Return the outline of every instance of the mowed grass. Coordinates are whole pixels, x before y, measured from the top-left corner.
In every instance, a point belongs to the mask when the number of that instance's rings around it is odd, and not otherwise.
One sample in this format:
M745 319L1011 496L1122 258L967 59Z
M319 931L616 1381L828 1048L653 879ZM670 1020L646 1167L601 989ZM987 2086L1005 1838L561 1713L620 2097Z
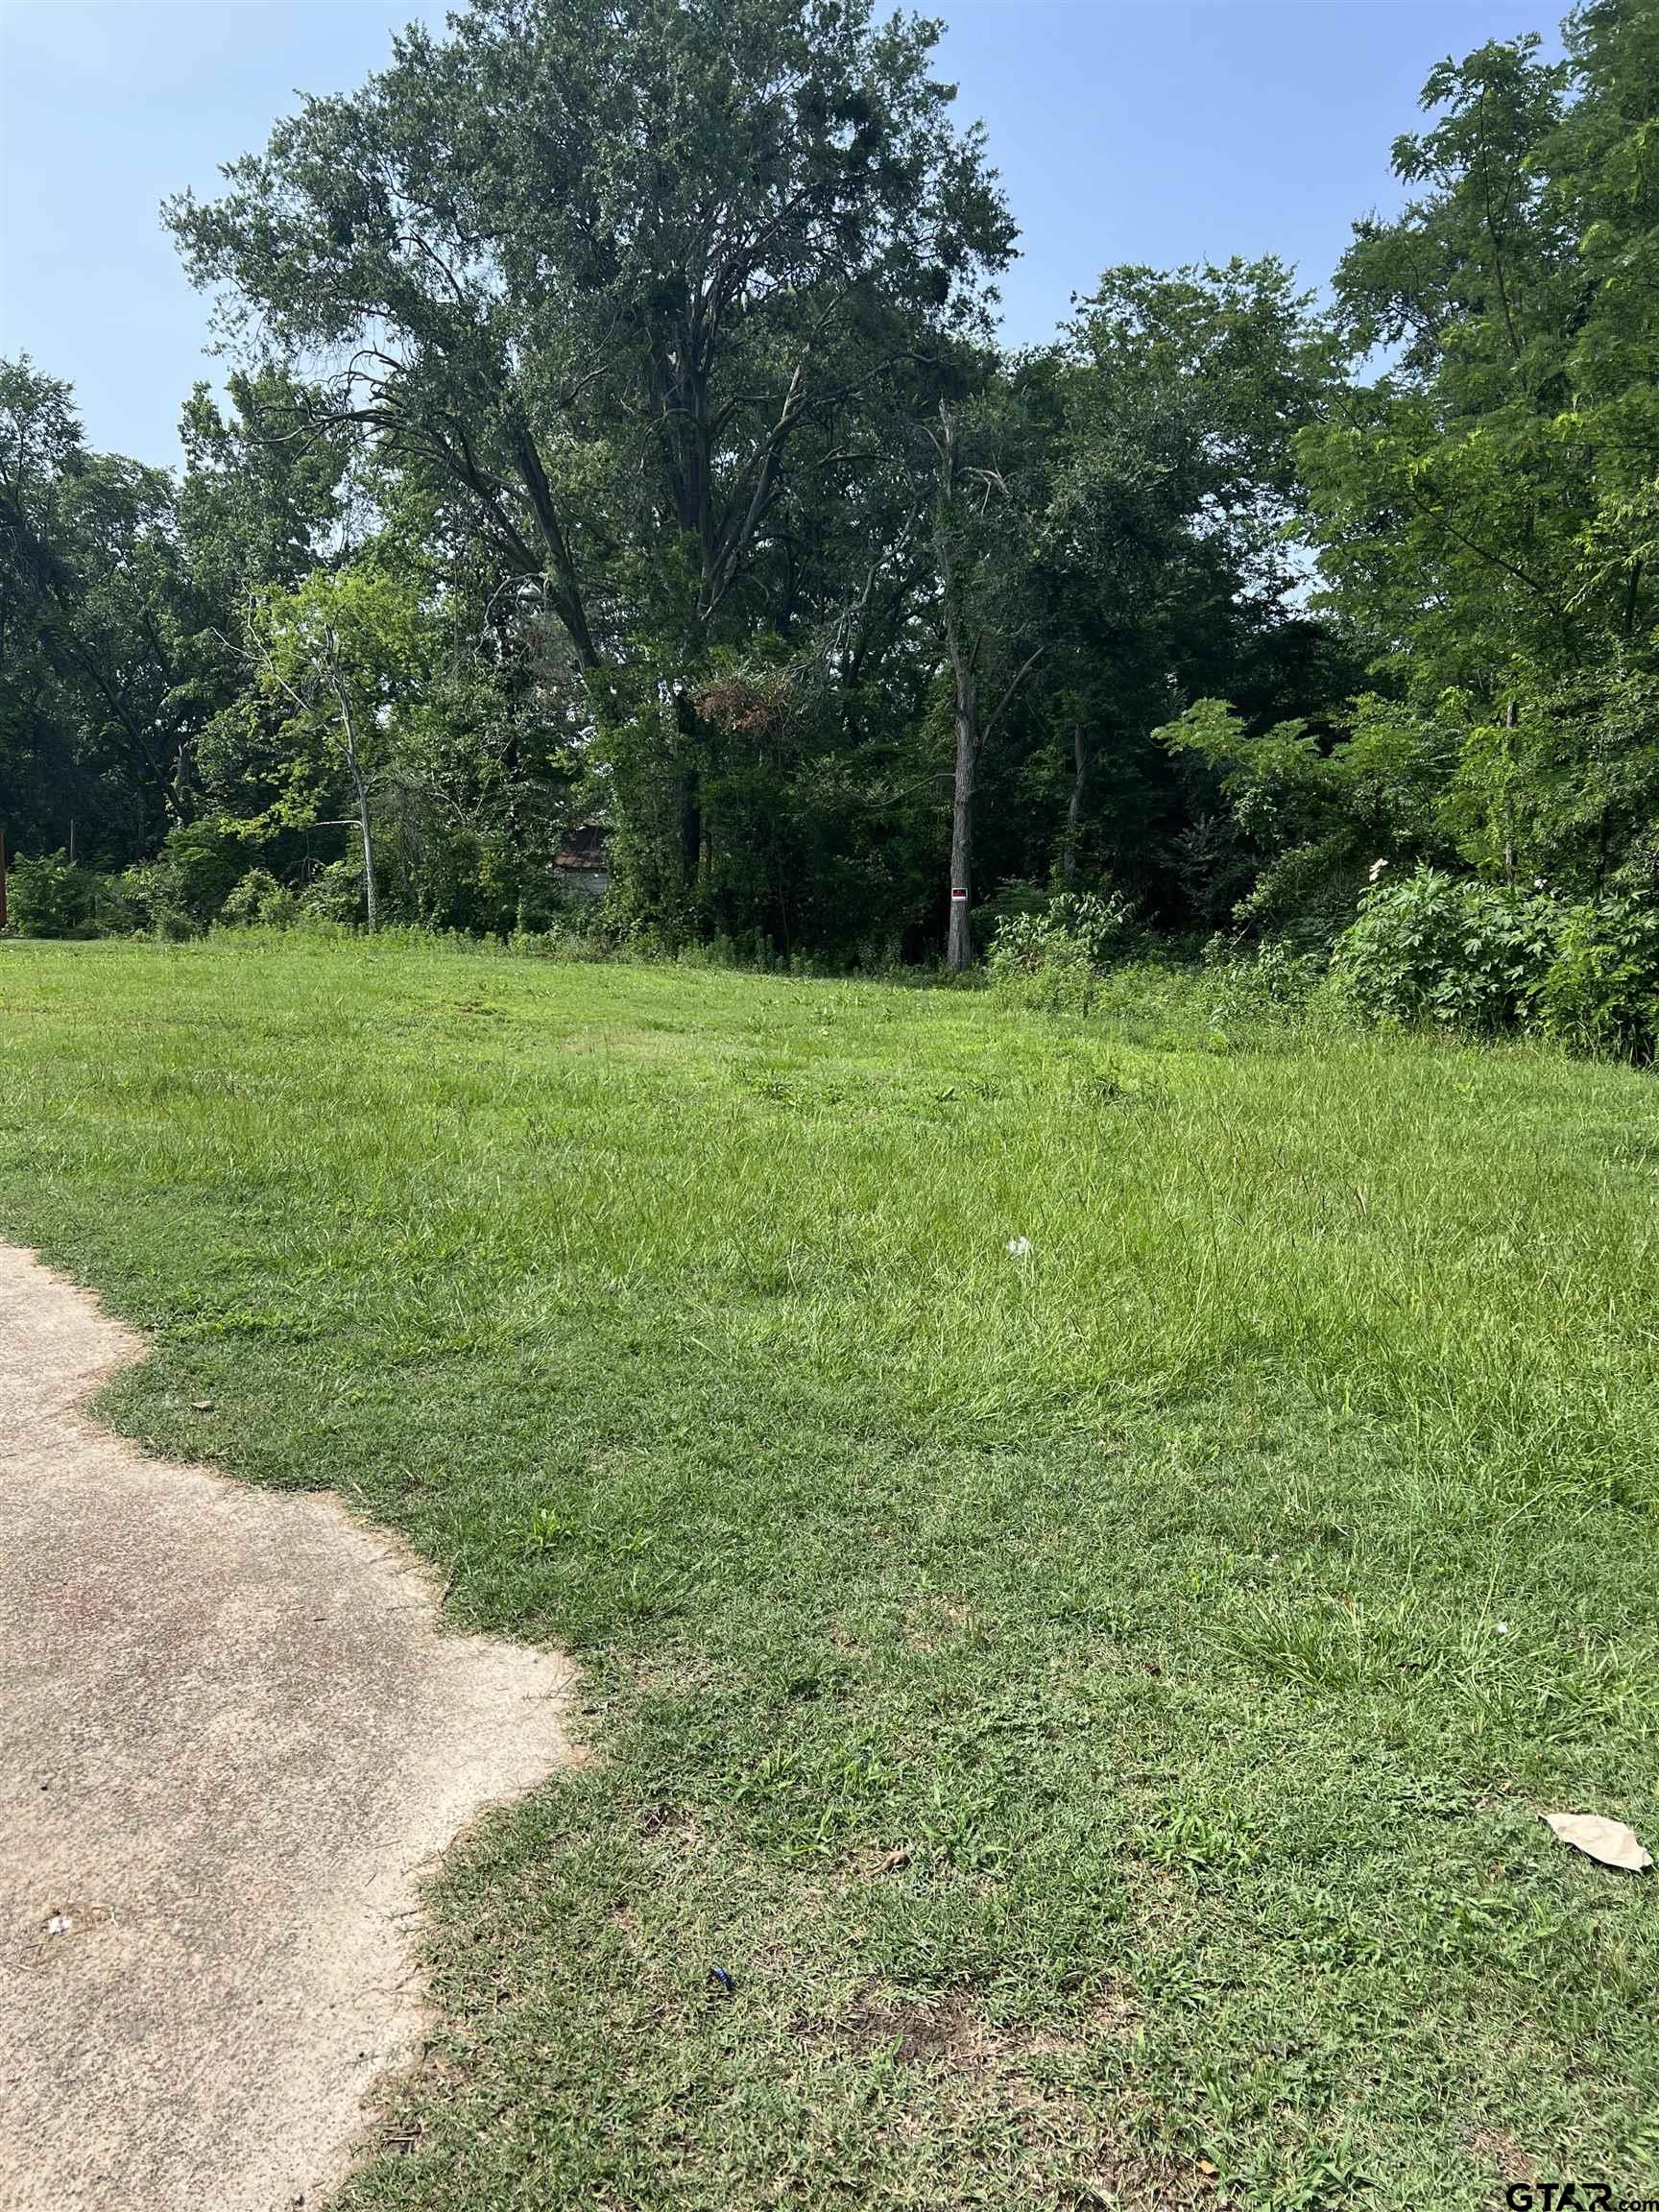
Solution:
M1647 2195L1659 2179L1659 1938L1653 1880L1606 1872L1553 1841L1540 1810L1605 1811L1659 1844L1654 1501L1659 1497L1659 1120L1651 1078L1529 1053L1210 1033L1197 987L1133 979L1085 1026L1009 1015L984 995L530 962L448 949L252 940L195 947L0 947L0 1232L36 1244L155 1334L156 1354L105 1402L128 1433L275 1484L333 1487L432 1558L455 1623L561 1643L580 1656L590 1763L477 1830L442 1875L428 1952L442 2028L344 2205L468 2212L603 2208L1485 2205L1529 2171Z

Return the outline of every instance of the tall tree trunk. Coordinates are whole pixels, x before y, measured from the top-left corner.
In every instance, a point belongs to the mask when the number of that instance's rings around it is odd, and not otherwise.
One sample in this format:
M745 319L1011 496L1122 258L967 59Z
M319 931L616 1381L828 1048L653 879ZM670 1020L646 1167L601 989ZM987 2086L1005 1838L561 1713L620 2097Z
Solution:
M948 614L948 644L954 677L956 740L953 792L948 966L954 974L970 969L974 955L971 921L974 797L979 740L977 695L973 661Z
M372 820L367 790L363 784L358 785L359 815L363 855L367 927L373 933L378 926L378 897Z
M345 743L346 759L355 797L362 843L367 927L372 933L378 927L378 896L372 815L368 784L361 768L349 704L343 684L336 683L336 693Z

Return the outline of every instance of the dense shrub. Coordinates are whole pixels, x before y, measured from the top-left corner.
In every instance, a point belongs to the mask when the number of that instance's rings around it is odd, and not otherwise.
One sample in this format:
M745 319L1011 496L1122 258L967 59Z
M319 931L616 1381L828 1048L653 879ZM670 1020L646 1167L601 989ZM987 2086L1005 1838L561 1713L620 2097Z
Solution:
M156 864L163 878L165 906L200 929L209 926L247 868L247 853L239 836L208 820L177 824L168 833Z
M1659 913L1624 900L1575 904L1562 918L1555 956L1538 990L1535 1005L1537 1024L1545 1035L1577 1052L1649 1061L1659 1039Z
M92 878L91 902L88 933L103 937L137 935L153 927L152 906L145 869L132 868L116 875L99 874Z
M1098 976L1128 939L1132 917L1126 902L1117 895L1059 894L1039 910L1016 910L998 922L986 962L994 989L1010 1000L1049 1012L1087 1013Z
M265 868L249 869L226 898L217 917L223 926L236 927L289 927L298 916L300 906L293 893Z
M124 934L150 931L166 938L180 939L199 934L198 925L172 902L166 871L158 860L132 866L109 882L106 898L101 902L101 932L107 934Z
M129 869L110 886L111 897L100 902L99 925L105 933L148 928L166 938L180 939L200 934L211 926L243 872L247 857L237 834L206 820L174 825L155 858Z
M1337 944L1332 965L1342 994L1355 1010L1369 1020L1411 1025L1431 1022L1487 1036L1517 1025L1529 1014L1556 952L1564 919L1556 902L1541 892L1523 893L1423 869L1399 882L1379 884L1362 897L1358 916Z
M307 918L352 926L362 922L365 909L364 872L360 854L335 860L315 871L298 897L301 911Z
M18 935L31 938L63 938L90 932L94 881L89 872L69 861L64 852L51 854L16 857L8 876L9 925Z

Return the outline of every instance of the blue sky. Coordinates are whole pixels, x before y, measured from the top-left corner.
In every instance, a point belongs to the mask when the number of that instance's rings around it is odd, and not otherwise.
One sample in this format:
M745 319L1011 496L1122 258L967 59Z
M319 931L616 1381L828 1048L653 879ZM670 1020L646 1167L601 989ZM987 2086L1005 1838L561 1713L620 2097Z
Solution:
M1023 235L1024 257L1004 285L1006 335L1017 344L1044 340L1102 268L1125 260L1160 265L1276 251L1316 283L1328 276L1356 215L1395 203L1387 150L1415 122L1417 90L1434 60L1497 36L1555 28L1551 0L935 0L928 12L946 19L945 66L960 84L962 112L982 118ZM423 10L412 0L0 0L0 353L30 352L39 367L73 382L92 444L162 463L176 460L178 409L192 381L215 369L204 355L208 307L187 285L156 215L161 197L183 186L211 191L218 163L259 145L298 91L349 90L386 57L390 29Z

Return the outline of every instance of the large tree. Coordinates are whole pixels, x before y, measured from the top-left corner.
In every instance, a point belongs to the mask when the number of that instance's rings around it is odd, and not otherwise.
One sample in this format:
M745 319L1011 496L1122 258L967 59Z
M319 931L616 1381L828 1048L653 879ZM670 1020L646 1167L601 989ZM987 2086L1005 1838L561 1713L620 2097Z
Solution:
M719 623L768 551L796 458L919 349L980 315L985 276L1008 256L1013 234L977 140L950 124L951 89L930 73L938 26L903 18L878 25L866 0L479 0L440 39L417 25L397 40L392 65L349 98L308 100L260 155L233 163L221 200L175 202L170 217L197 280L221 287L262 344L319 372L332 403L469 497L505 565L539 580L585 666L619 657L643 614L692 649Z
M203 719L191 647L202 618L177 525L175 483L165 471L86 447L67 386L40 373L25 358L0 364L0 820L10 824L12 849L79 842L84 854L122 861L145 852L187 806L193 739Z
M1067 642L1045 663L1055 696L1054 748L1070 774L1061 867L1090 864L1154 894L1175 865L1175 844L1206 794L1176 782L1152 734L1174 708L1218 688L1259 709L1286 712L1310 639L1298 596L1306 576L1288 541L1304 504L1295 438L1319 413L1330 386L1331 349L1290 271L1272 257L1161 273L1136 266L1109 270L1073 319L1058 355L1046 584Z
M1335 600L1364 636L1378 672L1420 723L1451 733L1455 761L1443 813L1467 856L1500 875L1659 883L1659 691L1656 470L1659 467L1659 187L1650 148L1659 97L1659 32L1647 0L1599 0L1568 22L1566 60L1548 60L1536 37L1491 44L1432 73L1423 93L1430 128L1397 142L1394 167L1413 195L1398 218L1362 224L1336 277L1343 328L1362 380L1304 446L1316 504L1315 542Z
M944 598L945 634L973 632L985 674L967 654L953 661L959 831L964 791L976 803L974 864L984 882L1114 884L1162 913L1211 917L1210 876L1232 867L1225 839L1206 838L1202 868L1190 864L1205 815L1224 812L1224 794L1202 767L1173 758L1155 734L1189 701L1223 690L1254 719L1308 711L1329 676L1320 630L1297 601L1306 575L1286 539L1301 506L1294 440L1322 405L1331 353L1288 271L1269 260L1162 274L1137 266L1107 271L1055 348L1004 367L960 421L970 436L952 506L954 595ZM993 746L968 734L1018 676ZM1221 911L1248 885L1242 871Z
M930 522L935 565L937 621L945 656L952 742L947 961L953 974L972 965L978 782L987 747L1046 649L1032 577L1046 503L1046 450L1041 424L1027 404L1023 379L992 373L965 402L944 401L931 436L935 461Z
M315 568L291 590L272 589L254 601L245 631L249 688L217 725L209 740L210 765L216 745L232 757L246 790L251 732L268 733L273 768L261 815L236 824L241 832L261 835L317 821L325 804L347 803L357 830L365 921L372 931L382 918L377 851L377 801L391 766L403 711L427 665L425 629L410 583L365 558L334 568Z

